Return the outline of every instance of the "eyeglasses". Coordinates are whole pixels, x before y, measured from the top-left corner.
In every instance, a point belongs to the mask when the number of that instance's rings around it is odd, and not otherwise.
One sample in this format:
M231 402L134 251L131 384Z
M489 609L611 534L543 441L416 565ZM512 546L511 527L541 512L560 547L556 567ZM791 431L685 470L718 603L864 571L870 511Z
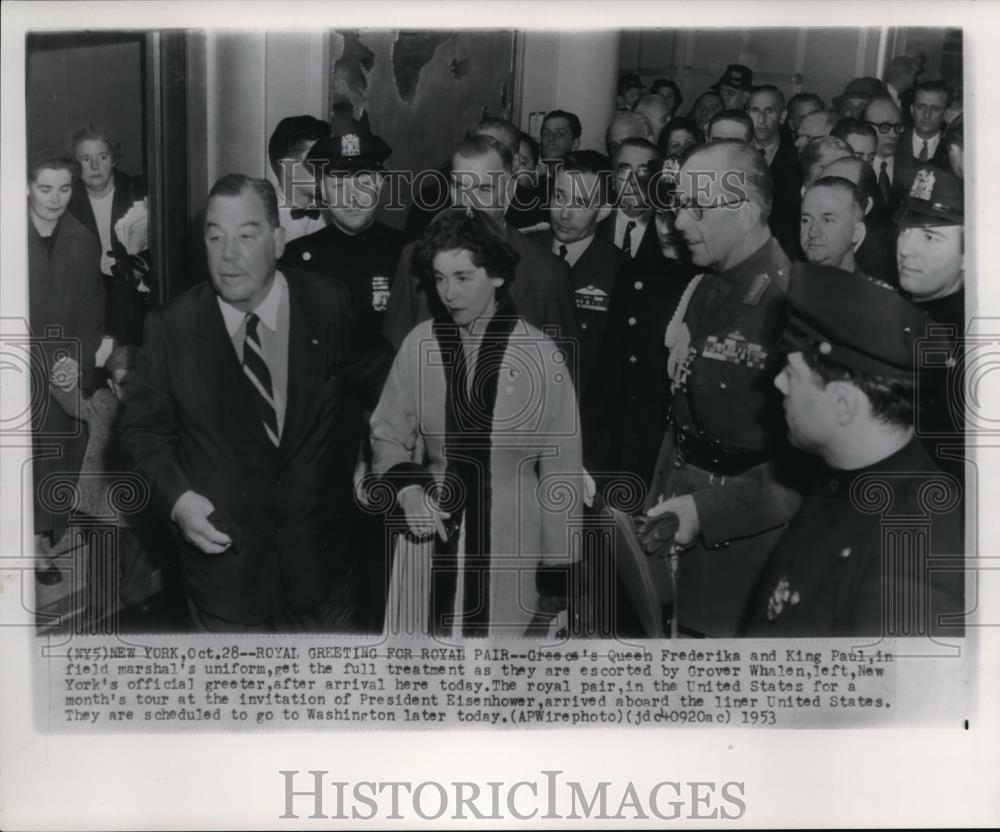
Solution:
M905 130L903 123L893 123L885 122L877 123L869 121L867 123L883 135L887 134L891 131L899 135Z
M674 192L672 211L676 217L682 211L686 211L697 221L701 221L706 210L721 208L733 208L749 201L745 196L727 200L722 200L706 205L692 202L687 194L680 192Z

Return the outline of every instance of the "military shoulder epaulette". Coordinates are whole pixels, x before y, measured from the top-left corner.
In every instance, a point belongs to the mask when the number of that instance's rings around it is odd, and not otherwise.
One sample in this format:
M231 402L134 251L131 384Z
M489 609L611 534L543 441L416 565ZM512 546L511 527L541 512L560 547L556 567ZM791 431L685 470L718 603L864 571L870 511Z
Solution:
M756 276L750 286L742 301L744 305L757 306L771 279L767 273L761 273Z

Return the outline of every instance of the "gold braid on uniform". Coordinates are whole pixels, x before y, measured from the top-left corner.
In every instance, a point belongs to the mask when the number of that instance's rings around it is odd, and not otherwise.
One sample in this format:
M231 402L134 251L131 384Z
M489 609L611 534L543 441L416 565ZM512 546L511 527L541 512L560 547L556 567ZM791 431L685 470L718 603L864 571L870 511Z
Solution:
M667 368L673 389L683 383L683 370L686 364L691 340L691 333L684 321L688 307L694 292L705 274L698 274L689 282L680 299L677 307L666 328L664 342L669 352Z

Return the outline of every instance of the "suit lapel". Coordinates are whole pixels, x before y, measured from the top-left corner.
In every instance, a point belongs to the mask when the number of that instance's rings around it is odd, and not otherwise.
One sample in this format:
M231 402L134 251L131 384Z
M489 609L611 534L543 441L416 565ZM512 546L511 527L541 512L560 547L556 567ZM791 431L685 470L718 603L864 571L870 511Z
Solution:
M282 459L287 459L297 448L301 440L304 427L308 426L311 413L321 404L321 398L318 394L327 362L325 349L326 339L322 319L303 293L303 286L293 275L285 271L289 294L289 342L287 403L284 424L279 451Z

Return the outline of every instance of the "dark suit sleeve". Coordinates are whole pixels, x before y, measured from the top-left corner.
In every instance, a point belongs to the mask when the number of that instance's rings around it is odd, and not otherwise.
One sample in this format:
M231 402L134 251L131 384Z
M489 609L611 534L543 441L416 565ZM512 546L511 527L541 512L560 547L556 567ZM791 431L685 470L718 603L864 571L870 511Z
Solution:
M176 408L170 388L168 369L169 340L166 329L166 318L162 310L156 310L147 317L143 345L138 354L136 366L132 373L132 390L122 415L121 436L122 448L133 462L138 473L145 478L151 490L151 498L157 510L168 516L177 500L191 485L182 470L177 457L178 432Z
M412 263L414 248L412 244L408 244L402 251L392 286L383 325L383 334L395 351L399 349L405 337L417 322L414 312L416 300L414 295L417 290L416 280L412 274Z

